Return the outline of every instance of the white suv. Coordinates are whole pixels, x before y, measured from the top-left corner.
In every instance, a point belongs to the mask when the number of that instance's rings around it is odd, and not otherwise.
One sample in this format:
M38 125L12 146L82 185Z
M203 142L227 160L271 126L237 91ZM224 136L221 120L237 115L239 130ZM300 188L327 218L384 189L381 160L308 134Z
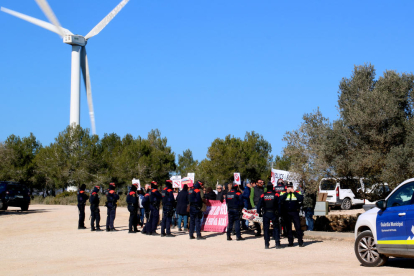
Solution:
M361 206L364 205L364 199L358 199L352 191L350 187L357 187L357 189L364 187L363 179L356 178L352 179L340 178L323 178L320 183L319 190L320 193L328 193L327 200L330 206L340 206L344 210L349 210L352 206L359 205Z
M359 216L355 228L355 243L354 248L356 256L363 266L380 266L384 264L390 256L397 257L414 258L414 177L405 181L392 191L385 200L381 200L376 203L376 207Z

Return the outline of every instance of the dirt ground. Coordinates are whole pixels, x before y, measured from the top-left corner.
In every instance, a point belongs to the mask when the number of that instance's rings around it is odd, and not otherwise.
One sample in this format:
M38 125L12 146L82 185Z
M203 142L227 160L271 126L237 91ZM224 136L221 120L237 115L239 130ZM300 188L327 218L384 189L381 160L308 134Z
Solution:
M279 250L273 249L265 250L263 238L256 238L250 233L244 233L245 241L227 241L224 234L206 232L202 233L207 239L203 241L189 240L188 234L180 233L174 228L173 233L178 236L170 238L127 233L128 215L126 208L118 208L115 225L121 231L115 232L90 232L90 226L85 230L77 230L77 218L78 214L76 206L39 205L31 205L28 212L17 212L18 208L10 207L9 211L0 211L0 275L130 275L134 274L149 275L163 274L168 275L212 274L245 275L275 274L282 275L351 275L414 275L414 261L410 259L391 259L386 266L378 268L361 267L354 254L352 242L338 241L305 241L306 247L302 248L296 247ZM106 210L101 207L101 213L106 215ZM287 244L287 240L283 239L281 244ZM87 225L90 211L87 210ZM101 226L106 216L102 217Z

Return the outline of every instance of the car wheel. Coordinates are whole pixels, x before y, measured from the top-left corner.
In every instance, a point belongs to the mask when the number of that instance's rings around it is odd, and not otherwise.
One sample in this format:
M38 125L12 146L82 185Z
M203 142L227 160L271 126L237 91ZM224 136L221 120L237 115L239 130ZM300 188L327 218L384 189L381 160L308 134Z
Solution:
M379 253L377 249L377 245L375 244L375 240L370 230L366 230L359 234L355 242L354 249L356 255L358 259L363 266L372 267L376 267L384 265L388 261L388 257L384 255Z
M341 205L341 209L344 210L350 210L352 206L352 202L351 201L349 198L345 198L342 203Z
M29 205L25 205L21 206L21 211L28 211L29 207Z
M3 203L3 205L1 209L2 210L7 210L8 208L7 204Z

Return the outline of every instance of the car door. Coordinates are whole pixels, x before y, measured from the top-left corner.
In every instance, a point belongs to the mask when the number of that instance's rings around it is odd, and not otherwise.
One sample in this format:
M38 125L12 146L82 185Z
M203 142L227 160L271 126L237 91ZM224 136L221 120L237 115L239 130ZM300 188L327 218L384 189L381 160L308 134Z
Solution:
M414 190L411 192L413 193L410 204L407 209L406 228L406 232L408 237L407 240L407 252L409 256L414 256Z
M378 211L376 224L378 249L381 253L388 253L398 255L403 255L407 254L407 242L408 238L406 225L407 225L408 212L413 194L414 182L410 182L402 186L387 199L387 209Z

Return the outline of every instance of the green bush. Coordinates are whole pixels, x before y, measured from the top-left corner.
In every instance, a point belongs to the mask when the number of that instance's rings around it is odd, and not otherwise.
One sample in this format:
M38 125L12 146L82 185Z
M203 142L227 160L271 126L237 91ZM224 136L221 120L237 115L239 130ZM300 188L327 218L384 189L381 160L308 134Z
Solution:
M78 192L73 192L65 191L61 193L56 196L56 198L62 198L71 196L75 195L76 197L77 193Z

